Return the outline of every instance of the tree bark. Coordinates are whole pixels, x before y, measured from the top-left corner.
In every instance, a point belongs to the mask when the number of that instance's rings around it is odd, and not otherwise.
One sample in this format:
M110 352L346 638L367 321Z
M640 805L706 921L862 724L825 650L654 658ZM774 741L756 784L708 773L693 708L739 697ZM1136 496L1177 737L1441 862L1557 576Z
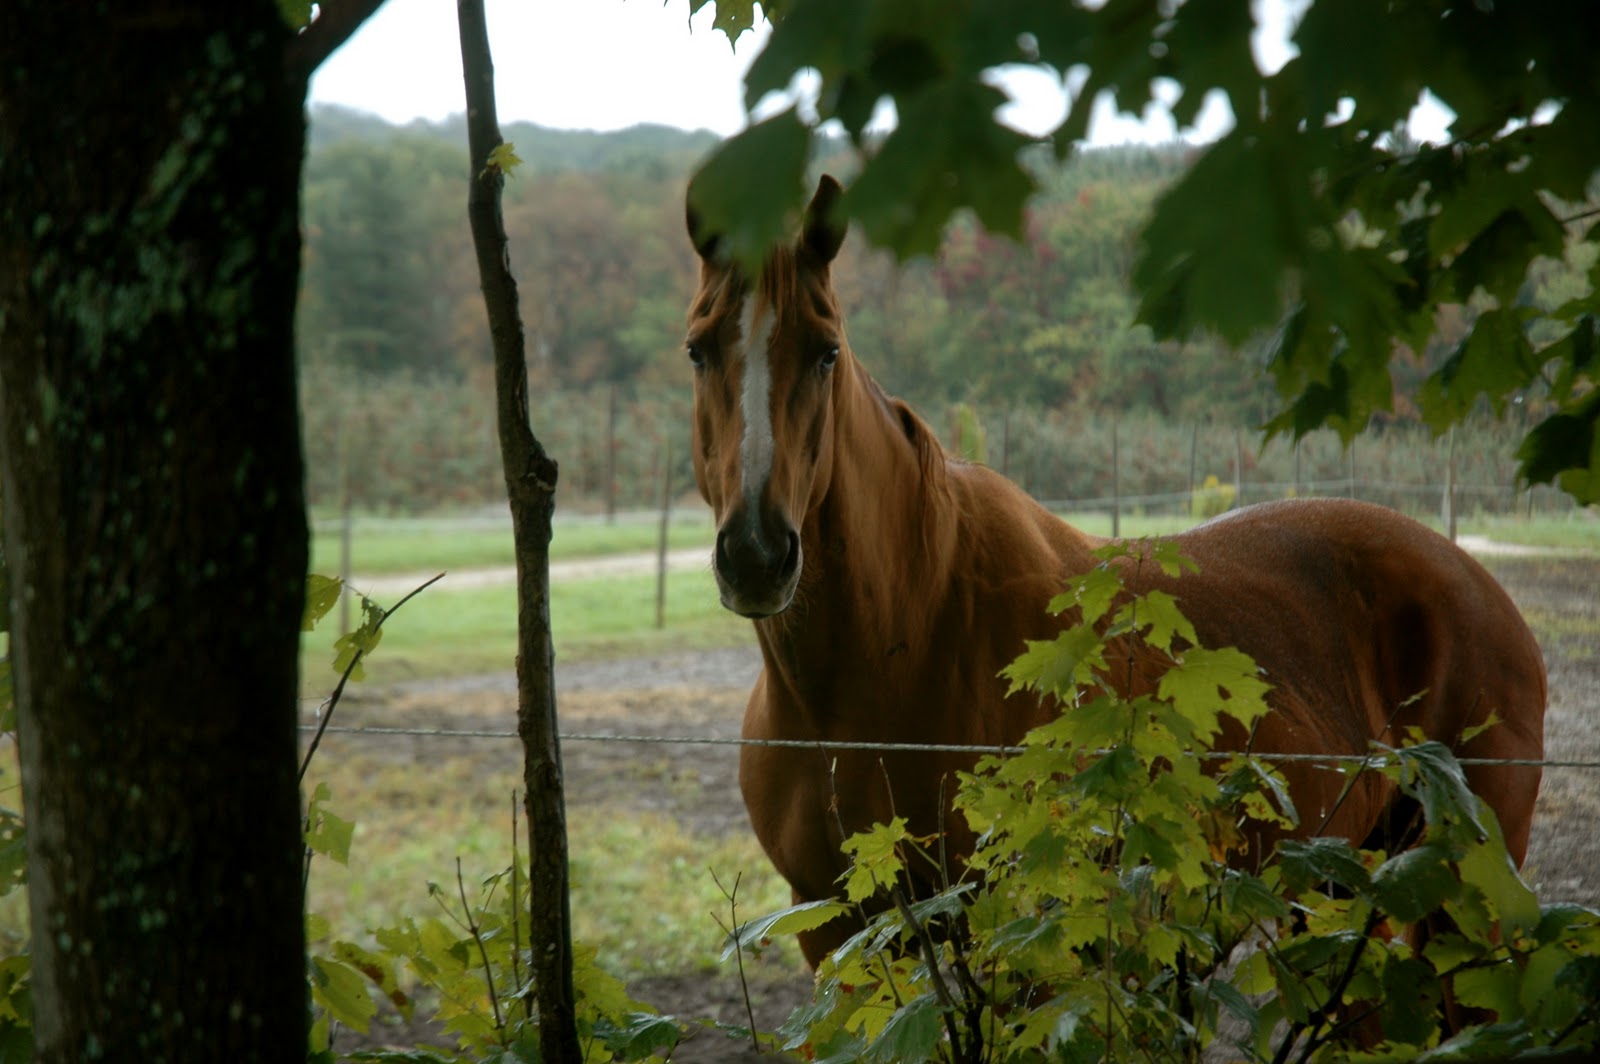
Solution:
M524 749L524 771L530 850L530 938L532 975L539 1014L541 1058L549 1062L581 1061L575 1018L564 787L558 733L549 604L549 550L558 469L531 430L525 346L516 282L510 270L501 202L504 174L488 157L502 142L497 120L492 63L482 0L457 0L465 85L471 173L468 213L494 349L498 430L514 532L518 603L518 728Z
M307 551L292 331L299 264L298 210L305 80L285 66L291 34L273 0L208 3L7 0L0 15L0 417L6 549L12 585L12 649L26 808L36 1060L303 1060L307 1036L296 737L298 635Z

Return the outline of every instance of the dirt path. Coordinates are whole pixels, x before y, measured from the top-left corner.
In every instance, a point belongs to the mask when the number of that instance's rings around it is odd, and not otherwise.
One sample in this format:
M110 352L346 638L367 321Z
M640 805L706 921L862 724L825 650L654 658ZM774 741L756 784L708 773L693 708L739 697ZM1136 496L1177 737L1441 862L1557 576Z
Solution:
M564 666L558 671L568 788L571 805L648 810L669 814L698 832L749 832L738 790L736 748L597 741L579 736L611 735L732 737L738 734L743 705L760 664L753 647L742 649ZM1529 619L1545 652L1550 681L1546 750L1553 760L1600 762L1600 556L1574 556L1546 552L1488 553L1483 558ZM1524 875L1546 903L1565 901L1600 906L1600 769L1552 768L1546 771ZM437 727L509 728L515 712L514 680L509 674L399 686L353 705L343 723L415 724ZM673 1014L744 1023L744 997L733 971L656 977L633 987L638 996ZM753 992L759 1023L770 1031L809 995L809 979L801 972L765 976ZM676 1052L674 1060L722 1062L760 1060L747 1045L702 1030ZM449 740L394 738L373 741L391 744L397 757L423 762ZM456 742L482 756L516 759L514 745ZM696 551L694 564L704 565L704 551ZM639 564L635 555L616 564Z

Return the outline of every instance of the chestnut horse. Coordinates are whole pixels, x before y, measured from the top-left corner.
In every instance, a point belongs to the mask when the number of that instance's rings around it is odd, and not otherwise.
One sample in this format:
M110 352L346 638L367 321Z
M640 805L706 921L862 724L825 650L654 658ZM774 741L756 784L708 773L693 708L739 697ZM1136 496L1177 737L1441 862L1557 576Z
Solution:
M1097 564L1090 552L1105 541L1077 532L995 471L946 457L931 430L905 403L886 396L851 353L829 271L846 233L829 215L841 189L823 177L794 245L777 248L754 279L717 256L717 238L687 218L702 267L686 335L694 376L693 457L698 487L716 516L713 570L724 606L753 620L764 662L742 724L746 738L815 741L818 752L746 745L739 778L755 834L799 901L835 897L846 865L840 837L901 814L918 835L943 831L952 858L972 852L972 832L949 807L955 772L973 765L971 754L827 749L839 741L1011 745L1054 712L1030 693L1008 697L998 671L1059 624L1044 609L1069 576ZM1546 682L1542 654L1511 600L1481 566L1449 541L1408 518L1374 505L1332 499L1277 502L1243 508L1175 537L1199 569L1174 580L1128 569L1130 585L1171 589L1205 646L1236 646L1254 657L1274 689L1252 745L1259 752L1362 754L1373 740L1396 742L1413 726L1467 757L1541 758ZM1347 777L1315 764L1289 763L1283 768L1306 833L1316 830L1360 843L1380 836L1396 812L1396 791L1379 773L1365 773L1340 801ZM1510 853L1521 864L1540 779L1539 767L1473 766L1466 770L1472 786L1498 814ZM812 966L856 929L841 920L800 937ZM1492 713L1502 722L1463 744L1460 735Z

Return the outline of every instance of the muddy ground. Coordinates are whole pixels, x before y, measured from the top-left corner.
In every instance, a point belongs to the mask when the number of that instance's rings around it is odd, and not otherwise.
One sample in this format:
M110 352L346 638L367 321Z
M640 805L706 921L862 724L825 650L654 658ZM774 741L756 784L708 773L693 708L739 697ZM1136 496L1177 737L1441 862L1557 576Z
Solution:
M559 670L561 729L571 736L605 735L737 737L745 697L760 665L753 649L569 666ZM1544 650L1550 679L1546 756L1554 760L1600 762L1600 556L1486 556L1485 560L1530 620ZM574 737L563 746L572 805L644 808L670 815L697 832L713 833L749 831L738 794L736 747L605 742ZM1555 766L1546 770L1525 875L1544 902L1569 901L1600 908L1600 769ZM351 706L342 722L505 729L514 721L514 683L509 675L397 687ZM745 996L732 970L716 977L697 972L647 979L632 987L636 996L679 1018L746 1023ZM750 991L758 1027L773 1030L808 993L810 979L800 970L760 971ZM722 1062L758 1059L749 1045L708 1030L697 1030L673 1057L681 1061ZM437 739L389 739L397 755L438 755ZM478 743L468 748L495 759L517 757L507 744ZM387 1041L403 1040L407 1032L390 1029Z

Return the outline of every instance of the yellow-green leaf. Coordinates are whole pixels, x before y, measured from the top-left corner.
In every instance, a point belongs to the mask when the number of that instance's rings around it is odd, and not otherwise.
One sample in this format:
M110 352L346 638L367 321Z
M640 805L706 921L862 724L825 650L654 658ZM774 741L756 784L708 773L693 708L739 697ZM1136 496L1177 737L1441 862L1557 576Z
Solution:
M308 574L307 581L302 631L312 631L316 625L332 608L337 602L343 589L343 579L316 574Z
M523 160L516 154L513 143L503 142L493 148L488 155L486 170L494 170L508 177L512 175L517 167L523 164Z
M859 902L873 895L881 884L886 886L895 882L904 869L904 863L899 854L899 845L909 839L905 817L895 817L887 824L878 824L845 840L842 846L843 851L852 857L852 866L846 877L846 896L850 901Z

